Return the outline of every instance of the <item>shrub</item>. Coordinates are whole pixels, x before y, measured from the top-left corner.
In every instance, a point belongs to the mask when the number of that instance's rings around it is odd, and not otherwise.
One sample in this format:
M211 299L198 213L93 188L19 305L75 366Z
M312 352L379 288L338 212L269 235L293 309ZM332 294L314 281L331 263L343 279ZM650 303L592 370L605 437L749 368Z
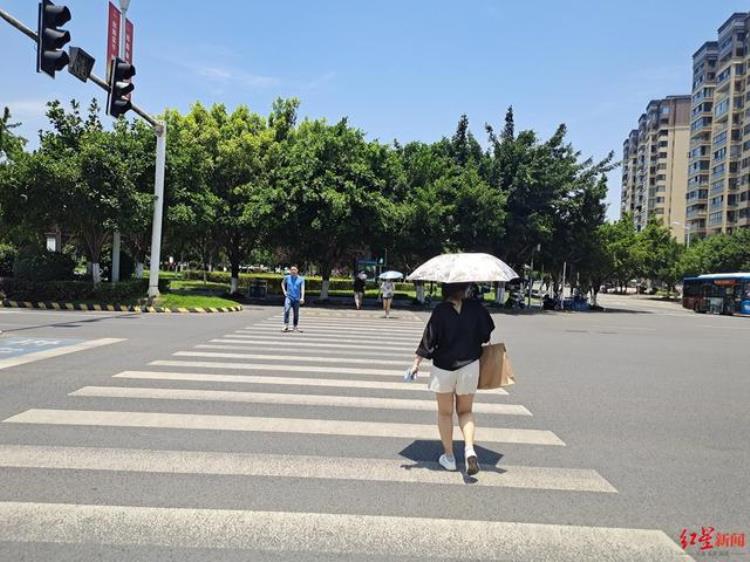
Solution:
M9 245L0 243L0 277L9 277L13 275L13 265L18 251L13 247Z
M113 285L109 283L101 283L96 286L89 281L34 281L12 278L7 278L0 281L0 291L7 300L34 302L58 302L65 303L69 302L90 301L105 304L119 304L130 300L147 297L148 279L126 280ZM169 280L160 280L159 289L163 292L169 292Z
M247 289L256 280L266 280L269 295L281 294L280 286L282 275L273 273L258 273L249 274L241 273L239 277L240 289ZM329 285L329 291L353 291L353 280L348 278L331 278ZM229 285L230 281L230 272L205 272L206 280L210 282L221 283ZM314 276L305 276L306 291L320 292L322 283L322 278ZM198 270L189 270L182 273L182 278L188 280L203 280L204 271ZM413 284L409 282L402 282L395 285L396 290L403 292L413 289ZM379 288L379 283L368 282L367 289Z
M75 262L72 257L66 254L44 250L30 250L19 252L14 261L13 270L13 276L19 280L38 281L56 281L71 280L74 276Z

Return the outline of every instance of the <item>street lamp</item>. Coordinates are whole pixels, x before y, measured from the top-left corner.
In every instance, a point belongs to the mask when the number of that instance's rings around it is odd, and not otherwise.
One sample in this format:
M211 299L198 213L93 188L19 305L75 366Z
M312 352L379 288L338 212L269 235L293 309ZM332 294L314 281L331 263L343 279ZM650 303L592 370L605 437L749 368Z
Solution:
M689 248L690 244L690 240L691 226L689 225L683 225L683 223L678 221L674 221L670 224L675 225L682 226L684 230L686 233L686 247Z

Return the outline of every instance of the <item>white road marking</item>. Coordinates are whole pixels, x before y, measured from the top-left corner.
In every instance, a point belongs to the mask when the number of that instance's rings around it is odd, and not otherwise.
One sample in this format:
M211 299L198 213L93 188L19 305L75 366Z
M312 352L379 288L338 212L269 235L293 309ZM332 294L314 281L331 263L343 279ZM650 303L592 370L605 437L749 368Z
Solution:
M555 560L561 562L579 562L583 560L605 560L609 562L684 561L692 559L661 530L653 530L565 525L365 515L207 509L20 502L1 502L0 507L0 535L5 541L77 544L145 545L182 548L242 549L268 551L335 553L341 555L363 554L393 558L401 557L452 558L467 560Z
M334 367L299 365L268 364L230 362L192 361L164 360L156 360L148 364L154 366L200 368L242 370L295 372L328 373L385 376L395 376L402 377L407 365L402 369L366 369L354 367Z
M304 322L304 326L324 329L341 330L355 329L359 330L389 332L394 330L405 331L421 331L424 327L424 323L413 322L408 324L389 321L381 318L382 322L339 322L314 320L308 322ZM246 326L247 329L260 326L265 327L276 327L281 325L278 321L262 321ZM299 322L302 328L303 323Z
M365 350L373 346L360 344L316 343L307 338L301 339L297 339L293 342L288 340L281 342L274 338L269 341L264 341L260 338L246 340L238 339L215 339L209 340L213 343L270 346L274 348L287 348L296 349L301 347L320 348L342 349L355 350ZM382 351L397 350L400 352L409 351L413 354L417 346L416 342L415 344L396 345L392 344L382 347L377 348ZM323 341L331 341L329 340L320 340Z
M15 357L11 357L6 359L0 359L0 369L8 368L37 361L43 360L72 353L91 349L124 341L126 340L122 338L102 338L100 339L86 341L76 344L49 349L44 351L34 352Z
M318 350L318 353L331 353L340 358L344 364L348 359L354 357L365 357L369 358L374 362L378 362L381 357L398 357L407 362L414 357L414 353L405 349L397 350L392 350L384 348L369 349L360 347L356 350L345 349L327 350ZM239 344L230 345L228 344L199 344L194 346L194 349L202 349L236 351L253 351L253 349L248 347L247 342L239 342ZM296 351L301 354L310 353L310 350L300 349L294 344L290 345L266 344L261 344L261 351L272 351L282 350L287 353Z
M259 476L432 484L466 485L462 473L444 471L437 462L416 461L409 459L374 459L286 455L106 448L0 445L0 467L113 471L154 473ZM482 487L500 487L606 493L617 493L616 489L594 470L506 465L492 466L482 462L482 471L472 484Z
M340 327L324 327L313 325L299 326L306 333L331 334L351 334L381 336L381 337L398 335L419 337L423 334L423 329L391 329L387 330L381 329L360 328L344 326ZM269 330L277 329L280 334L280 328L278 324L271 325L265 324L257 324L257 325L245 328L244 331Z
M87 386L68 394L69 396L80 397L130 398L139 399L175 400L232 402L277 405L318 406L391 410L420 411L436 412L436 403L429 399L380 398L374 397L303 394L187 389L101 386ZM504 404L476 403L472 408L475 413L501 415L532 416L531 412L522 405Z
M284 418L186 414L151 412L72 410L42 409L30 409L4 420L4 423L19 423L97 427L167 428L185 430L206 430L287 433L410 439L435 439L436 429L433 424L425 425L396 423ZM564 442L552 432L546 430L482 427L477 433L477 438L482 442L564 446ZM456 428L456 439L460 438L460 430Z
M125 371L113 376L113 378L139 379L146 380L173 380L203 382L275 385L311 386L338 388L360 388L386 390L405 390L428 391L426 384L427 378L423 377L414 382L393 382L365 381L353 379L332 379L318 378L274 376L234 375L149 371ZM507 391L500 389L496 389L489 391L479 391L474 400L481 400L482 396L487 394L508 395Z
M275 361L310 362L323 363L346 364L361 364L368 365L373 364L392 365L408 367L408 360L393 360L389 359L340 357L322 356L290 355L277 355L241 353L190 351L177 351L172 356L183 357L214 358L225 359L241 359Z
M227 338L260 340L261 339L276 342L295 342L340 343L359 344L363 346L377 345L385 347L392 347L407 346L415 350L422 337L408 338L399 338L397 341L392 338L386 338L363 336L358 335L336 336L321 334L283 334L279 331L277 334L267 331L262 331L257 333L241 332L233 334L228 334L223 337Z

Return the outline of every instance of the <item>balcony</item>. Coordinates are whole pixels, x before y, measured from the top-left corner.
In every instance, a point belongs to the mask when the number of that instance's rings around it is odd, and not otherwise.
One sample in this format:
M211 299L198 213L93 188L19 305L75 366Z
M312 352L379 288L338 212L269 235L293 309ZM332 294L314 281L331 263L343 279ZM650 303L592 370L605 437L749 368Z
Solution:
M691 208L687 210L686 214L686 218L690 220L705 218L707 214L707 210L704 206L697 208Z

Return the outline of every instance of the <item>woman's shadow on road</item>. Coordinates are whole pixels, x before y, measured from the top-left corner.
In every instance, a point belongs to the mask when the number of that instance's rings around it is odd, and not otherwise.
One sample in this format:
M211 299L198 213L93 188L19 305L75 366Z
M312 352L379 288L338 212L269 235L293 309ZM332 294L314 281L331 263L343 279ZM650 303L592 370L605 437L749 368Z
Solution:
M414 464L402 464L401 468L408 471L418 469L444 472L445 470L436 460L443 452L442 445L438 440L417 440L398 453ZM475 445L475 449L482 471L502 474L507 471L497 466L504 455L481 446ZM457 464L461 465L464 461L463 450L463 441L454 441L454 452ZM462 473L465 483L470 484L478 482L477 478Z

